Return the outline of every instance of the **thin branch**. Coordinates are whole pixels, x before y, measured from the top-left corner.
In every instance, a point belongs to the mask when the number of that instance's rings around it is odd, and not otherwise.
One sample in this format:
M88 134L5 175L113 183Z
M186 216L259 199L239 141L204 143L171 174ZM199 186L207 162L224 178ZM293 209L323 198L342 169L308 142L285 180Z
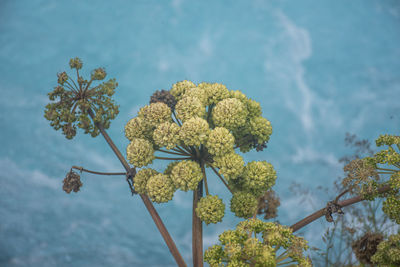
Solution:
M204 183L205 187L206 194L208 197L209 193L208 188L207 179L205 171L204 162L201 163L201 168L202 170Z
M181 122L179 121L176 115L175 110L173 110L172 113L176 121L179 126L182 126Z
M323 208L319 210L310 215L289 227L293 229L293 233L294 232L300 229L314 221L325 215L326 211L326 208ZM360 195L337 203L340 207L345 207L359 202L365 199ZM386 185L378 189L378 193L381 194L387 192L391 190L391 187L388 185Z
M76 169L82 172L86 172L99 175L127 175L127 173L126 172L110 173L104 172L100 172L88 170L82 167L78 166L73 166L70 168L75 169Z
M167 160L181 160L192 159L192 157L185 157L179 158L175 158L161 157L155 156L156 159Z
M180 153L178 153L174 152L161 149L157 149L157 151L163 152L169 154L177 155L184 156L189 154L184 153L186 154Z
M140 196L150 214L158 229L169 249L171 253L179 267L185 267L187 266L182 257L167 229L164 224L147 195L140 194ZM132 172L131 168L128 163L123 156L105 130L103 126L99 123L94 121L95 115L91 109L87 109L90 116L110 147L118 158L125 169L128 173ZM127 179L128 184L130 185L129 179Z
M233 193L233 192L230 188L229 186L224 179L212 165L210 165L212 169L217 175L227 188L231 193L232 195Z

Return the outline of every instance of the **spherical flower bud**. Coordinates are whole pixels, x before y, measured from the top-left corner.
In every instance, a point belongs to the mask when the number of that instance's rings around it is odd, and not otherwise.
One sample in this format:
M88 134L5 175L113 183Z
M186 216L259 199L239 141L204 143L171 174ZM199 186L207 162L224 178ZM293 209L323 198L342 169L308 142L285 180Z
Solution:
M179 132L180 128L176 123L168 122L164 122L156 127L153 134L153 139L156 145L160 146L161 147L166 147L167 149L171 149L175 147L178 143L179 137Z
M106 72L104 68L99 68L95 69L92 73L91 76L93 80L103 80L106 76Z
M262 117L255 117L250 120L250 133L256 137L259 144L261 144L268 141L272 132L272 128L271 124L266 118Z
M214 246L210 247L205 251L204 256L204 261L208 263L210 266L211 267L217 267L222 265L222 258L225 256L222 247L219 245L212 245Z
M179 136L181 141L183 141L185 145L190 146L198 146L201 144L205 144L208 138L210 131L207 121L201 118L196 117L188 120L184 122L180 130Z
M155 158L154 153L153 145L147 140L139 138L136 138L131 141L127 148L127 158L131 164L135 165L137 167L142 167L152 163L153 159Z
M191 97L189 96L181 99L176 105L175 109L177 118L184 122L185 121L194 117L204 117L205 115L205 108L199 99L195 97Z
M221 222L223 217L224 217L225 205L222 201L218 196L207 195L206 197L202 197L198 203L197 206L196 210L195 210L197 215L201 220L207 224Z
M153 202L160 203L168 202L168 201L172 200L175 190L175 188L171 180L167 175L163 174L160 173L150 177L150 178L147 183L146 190L147 188L147 193L150 198Z
M203 178L203 174L199 164L197 162L189 160L185 160L178 163L173 167L170 175L173 182L176 187L184 191L192 190L196 189L198 184Z
M159 173L155 170L150 168L146 168L139 171L138 171L133 179L133 184L135 191L139 194L146 194L147 183L149 178Z
M72 70L74 68L78 70L82 68L83 64L80 58L76 57L72 59L71 58L69 64Z
M148 122L153 126L157 126L159 124L164 122L171 121L171 110L166 104L161 102L156 102L158 103L152 103L149 105L147 105L139 110L138 115L142 118Z
M231 153L223 155L224 156L214 157L214 161L215 165L219 168L219 173L223 175L226 179L235 179L243 173L244 167L244 162L242 157L236 153L235 152L231 152Z
M182 99L188 97L194 97L198 99L199 99L203 106L206 106L207 104L207 95L206 91L199 87L192 87L194 88L190 88L182 95Z
M152 127L144 118L138 117L136 117L132 119L125 125L125 135L129 140L133 140L135 138L141 138L149 140L151 140L152 134Z
M63 73L59 73L57 74L58 78L58 83L61 85L63 85L65 81L69 80L68 79L68 76L66 72L61 72Z
M257 198L250 193L242 192L238 192L234 193L231 199L230 206L231 211L238 217L244 218L248 218L254 215L254 214L257 210L257 207L258 203Z
M150 103L155 103L160 102L164 103L171 108L172 111L175 107L176 103L177 102L175 98L169 91L165 90L158 91L158 90L151 96Z
M245 189L250 190L254 194L258 196L262 194L269 189L275 184L276 176L276 172L271 164L265 161L253 161L248 163L244 170L243 175L243 185Z
M169 163L163 173L170 176L174 167L181 161L174 161L170 163Z
M230 152L233 151L235 140L232 134L226 128L220 127L216 127L215 129L211 130L206 146L208 150L209 153L217 156L221 156Z
M198 87L204 90L207 96L207 100L206 105L216 104L222 100L228 98L229 96L229 91L226 87L225 85L217 83L207 83L203 82L198 85Z
M248 116L251 117L257 117L261 116L262 112L261 108L260 103L251 99L249 99L245 102L248 112Z
M182 95L189 89L192 88L196 87L196 86L193 82L185 80L176 83L173 85L170 91L172 95L177 99L175 100L180 100Z
M245 107L242 102L235 98L227 98L216 104L212 112L212 117L214 122L216 126L220 126L232 130L244 125L246 121L248 113Z

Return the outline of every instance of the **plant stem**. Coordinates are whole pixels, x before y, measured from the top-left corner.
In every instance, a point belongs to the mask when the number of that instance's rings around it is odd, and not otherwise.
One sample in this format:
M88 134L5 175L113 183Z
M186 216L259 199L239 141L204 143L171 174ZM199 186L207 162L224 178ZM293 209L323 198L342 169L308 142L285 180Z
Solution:
M207 180L207 179L205 171L204 162L201 162L201 167L203 175L204 184L207 197L209 194Z
M179 160L192 159L192 157L185 157L179 158L175 158L161 157L155 156L156 159L167 160Z
M184 156L189 154L187 154L180 153L169 151L168 151L161 149L157 149L157 151L163 152L169 154L177 155Z
M212 165L210 165L212 169L217 175L227 188L231 193L232 195L233 193L233 192L228 185L224 179Z
M326 211L326 208L323 208L319 210L310 215L289 227L293 229L293 233L294 232L300 229L314 221L325 215ZM360 195L337 203L340 207L345 207L359 202L365 199ZM378 189L378 193L381 194L387 192L391 190L391 188L388 184L379 188Z
M147 195L141 195L140 196L150 214L158 229L168 247L178 266L183 267L187 267L173 240L165 226L154 207ZM107 133L103 127L100 123L94 122L97 127L106 141L122 164L127 172L127 173L131 173L131 169L128 163L123 156ZM95 115L91 109L88 109L88 112L92 119L94 121L94 119Z
M203 251L202 228L202 222L195 212L195 210L199 201L203 194L202 185L202 181L200 181L196 190L194 190L193 195L193 200L192 223L192 244L193 266L196 267L203 267Z
M82 172L86 172L99 175L127 175L127 173L125 172L115 173L111 173L101 172L93 171L82 168L84 167L75 166L70 167L73 169L76 169Z

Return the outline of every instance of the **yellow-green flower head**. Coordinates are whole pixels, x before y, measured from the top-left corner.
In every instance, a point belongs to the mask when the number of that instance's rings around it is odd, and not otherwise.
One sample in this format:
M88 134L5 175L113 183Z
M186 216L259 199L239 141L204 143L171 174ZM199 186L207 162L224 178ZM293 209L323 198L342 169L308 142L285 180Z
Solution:
M219 169L219 173L223 175L226 179L230 180L231 179L235 179L240 176L243 172L244 168L244 162L242 157L236 153L235 152L231 152L231 153L223 155L224 156L214 157L214 163Z
M157 126L159 124L164 122L171 121L171 109L165 103L159 102L155 102L157 103L152 103L140 109L138 113L139 117L143 118L153 126Z
M160 146L161 147L166 147L167 149L171 149L175 147L178 143L179 139L179 132L180 128L176 123L170 122L164 122L156 127L153 134L153 139L156 145Z
M141 169L141 170L137 172L133 180L133 183L135 191L139 194L145 194L147 193L146 190L147 183L149 178L159 173L155 170L150 168L144 168L146 169Z
M375 155L375 159L377 163L384 164L392 165L399 164L400 162L400 154L395 151L392 147L390 147L386 150L383 150L376 153Z
M206 91L202 88L198 87L193 87L195 88L190 88L182 95L182 99L188 97L193 97L198 98L201 102L203 106L206 106L207 104L207 95Z
M72 70L74 68L78 70L82 68L83 64L80 58L76 57L72 59L71 58L69 64Z
M242 192L237 192L235 193L234 193L231 199L230 206L231 211L238 217L244 218L248 218L254 215L254 214L257 210L258 203L257 198L250 193Z
M377 252L371 257L371 261L379 266L385 267L400 266L400 233L397 234L389 236L388 240L384 241L381 242L377 247Z
M290 241L293 235L292 234L292 229L286 226L279 225L274 223L268 222L265 226L262 237L263 237L264 243L268 244L272 246L276 246L280 247L288 248L290 244Z
M388 145L388 146L396 144L396 145L400 144L400 136L390 135L386 134L384 135L380 135L378 139L376 139L376 145L379 146Z
M206 105L216 104L222 100L228 98L229 96L229 91L226 87L225 85L217 83L209 83L203 82L198 85L198 87L204 90L207 96L207 100Z
M176 99L176 100L180 100L182 96L186 91L187 90L191 88L195 88L196 86L193 82L185 80L183 81L181 81L174 84L171 89L170 92Z
M248 237L248 235L240 231L234 230L227 230L220 234L219 236L219 240L222 245L226 245L230 243L234 243L243 244L244 242Z
M205 115L205 107L197 97L193 97L189 96L183 98L179 101L177 103L175 107L176 115L178 119L184 122L194 117L204 117Z
M259 195L271 188L275 184L276 176L276 172L271 164L265 161L253 161L248 163L244 170L243 175L243 187L249 190L256 195Z
M93 71L91 75L91 78L94 80L103 80L106 76L107 75L105 69L103 68L98 68L94 70Z
M135 117L130 120L129 121L125 126L125 135L130 141L134 139L135 138L141 138L149 140L151 140L152 134L152 126L143 118L139 117Z
M226 128L222 127L216 127L215 129L211 130L206 146L208 150L209 153L217 156L221 156L225 154L233 151L235 140L232 134Z
M152 163L153 159L155 158L154 153L153 145L147 140L139 138L134 138L128 146L127 149L127 158L131 164L135 165L137 167L141 167L146 166L151 163Z
M160 203L164 203L169 201L172 200L175 190L175 188L171 180L167 175L163 174L160 173L150 177L150 178L147 183L146 190L147 188L147 193L150 198L153 202Z
M163 173L167 175L171 175L173 168L181 161L174 161L170 163L169 163Z
M259 255L257 256L256 261L261 266L268 266L275 267L276 265L276 256L275 249L268 245L263 245L263 248Z
M268 141L272 132L272 127L270 121L263 117L255 117L250 120L250 131L252 135L256 136L258 140L257 140L259 144L263 143Z
M245 255L249 258L257 257L257 256L262 254L263 248L263 244L256 238L250 238L246 240L244 244L244 248L243 251Z
M251 267L251 266L248 262L247 264L244 260L233 258L235 259L229 259L229 261L227 265L225 266L228 267ZM257 266L259 265L254 265Z
M393 174L392 174L390 178L389 183L391 187L392 188L396 190L400 190L400 171L398 171Z
M179 162L173 167L170 175L172 180L176 187L184 191L192 190L196 189L199 182L203 179L203 175L200 166L197 162L189 160L185 160Z
M214 122L216 126L224 127L230 130L233 130L241 126L245 125L248 113L246 108L243 103L239 100L235 98L227 98L216 104L212 112L212 117Z
M219 245L213 245L213 246L207 249L204 254L204 261L208 263L210 266L211 267L220 267L222 264L222 258L225 256L222 247Z
M222 221L222 219L224 216L225 209L225 205L222 201L218 196L207 195L206 197L202 197L198 203L197 206L196 210L195 210L197 215L200 219L201 220L207 224L214 223L214 224Z
M243 103L245 103L247 100L247 96L245 94L238 90L232 91L234 90L230 91L229 92L229 97L231 98L235 98L239 100Z
M210 132L209 125L206 120L203 119L198 117L196 117L188 120L183 123L179 134L180 139L185 145L190 146L198 146L201 144L205 144L208 138Z
M257 117L261 116L262 112L261 108L260 103L254 100L250 99L249 99L245 102L248 112L248 116L251 117Z
M384 213L388 215L388 217L394 221L398 224L400 224L400 195L389 195L383 203L382 209Z

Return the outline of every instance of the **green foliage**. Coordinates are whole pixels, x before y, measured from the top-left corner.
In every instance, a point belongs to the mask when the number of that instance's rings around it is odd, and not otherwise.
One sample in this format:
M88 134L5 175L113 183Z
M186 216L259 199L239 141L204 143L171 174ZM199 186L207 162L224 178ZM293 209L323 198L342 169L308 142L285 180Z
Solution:
M92 73L90 80L85 80L79 73L79 69L81 69L83 64L79 58L75 58L70 60L69 64L71 68L76 70L77 77L76 82L65 72L58 73L58 84L53 91L48 94L49 98L52 103L47 104L45 108L45 113L44 117L51 122L50 125L56 130L62 129L63 133L67 139L72 139L76 134L77 127L83 129L86 134L90 133L92 137L98 136L99 131L95 124L100 122L106 130L110 126L110 121L116 117L119 111L112 98L114 91L118 84L114 78L101 83L93 87L93 82L97 80L104 80L106 76L106 71L102 68L95 69ZM93 111L94 117L90 120L89 109Z

